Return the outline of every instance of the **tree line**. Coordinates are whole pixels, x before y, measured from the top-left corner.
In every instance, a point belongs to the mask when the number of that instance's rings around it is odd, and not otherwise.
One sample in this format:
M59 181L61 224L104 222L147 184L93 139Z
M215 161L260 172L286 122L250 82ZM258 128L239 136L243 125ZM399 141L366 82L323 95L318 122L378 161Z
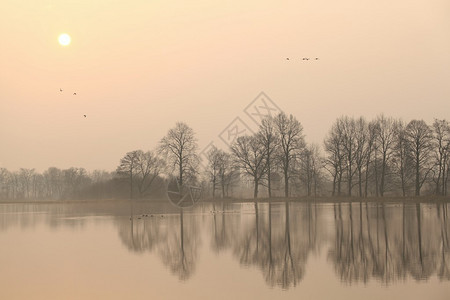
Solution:
M384 196L388 194L407 196L411 195L420 196L425 186L425 194L447 195L448 191L450 136L450 129L449 122L445 120L435 120L431 126L422 120L412 120L407 124L401 120L382 115L369 122L362 118L342 117L336 120L324 141L325 158L324 167L332 177L332 195L344 195L352 196L355 192L359 197L376 196Z
M0 199L19 200L42 199L62 199L159 198L164 197L168 180L175 178L180 188L191 185L202 187L204 198L229 197L249 197L350 196L366 197L438 195L447 196L450 170L450 125L448 121L435 119L431 126L422 120L411 120L408 124L401 120L381 115L370 121L362 117L358 118L343 116L334 121L321 146L306 142L301 123L292 115L281 113L275 116L268 116L262 120L256 133L238 137L227 150L211 147L202 166L194 130L185 123L179 122L160 140L158 146L150 151L136 150L128 152L120 159L118 167L112 172L97 170L88 173L84 168L59 169L52 167L42 173L22 168L18 171L10 171L0 167Z
M222 188L222 196L226 196L223 186L230 184L233 173L249 178L253 185L253 197L257 198L260 185L267 191L267 196L321 196L325 195L338 196L380 197L387 196L418 196L422 194L447 196L450 170L450 125L448 121L435 119L431 126L422 120L411 120L408 124L401 120L381 115L369 122L364 117L357 118L342 116L333 123L323 142L323 150L318 145L305 143L302 125L294 116L281 113L276 116L263 119L257 132L250 136L239 137L231 147L229 152L213 149L208 156L208 173L213 195L217 185Z

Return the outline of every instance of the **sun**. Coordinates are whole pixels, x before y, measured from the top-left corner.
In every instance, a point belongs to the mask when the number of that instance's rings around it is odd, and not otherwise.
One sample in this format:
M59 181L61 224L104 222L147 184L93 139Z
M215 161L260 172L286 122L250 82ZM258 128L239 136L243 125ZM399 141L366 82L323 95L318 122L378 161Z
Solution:
M63 45L61 46L66 46L70 44L71 40L71 38L68 34L64 33L59 35L58 40L59 44Z

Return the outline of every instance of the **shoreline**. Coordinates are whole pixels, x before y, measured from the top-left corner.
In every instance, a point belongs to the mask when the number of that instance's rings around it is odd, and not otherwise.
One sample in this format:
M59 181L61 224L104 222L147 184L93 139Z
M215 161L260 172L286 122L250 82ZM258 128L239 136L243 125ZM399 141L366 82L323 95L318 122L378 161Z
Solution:
M350 197L305 197L287 197L259 198L255 199L251 198L208 198L200 200L196 203L270 203L288 202L307 203L450 203L450 196L422 196L416 197L412 196L404 197ZM15 201L7 200L8 201L0 200L0 204L78 204L101 203L129 203L130 199L73 199L71 200L39 200L29 201L21 200ZM167 199L160 198L158 199L133 199L133 203L153 203L158 204L168 202Z

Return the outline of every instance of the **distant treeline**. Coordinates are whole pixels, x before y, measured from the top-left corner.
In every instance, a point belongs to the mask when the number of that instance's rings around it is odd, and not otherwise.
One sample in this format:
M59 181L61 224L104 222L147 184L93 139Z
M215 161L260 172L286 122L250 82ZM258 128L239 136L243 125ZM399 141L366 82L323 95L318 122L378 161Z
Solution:
M126 153L114 172L98 171L88 172L82 168L71 168L63 170L52 167L41 174L32 169L23 169L13 172L0 168L0 199L7 200L50 199L103 199L156 198L165 197L168 178L176 178L180 190L189 185L202 186L204 198L227 197L246 197L353 196L365 197L438 195L447 196L450 170L450 123L445 120L436 120L430 125L422 120L413 120L408 123L382 115L370 121L363 118L341 117L336 120L325 138L322 146L305 142L302 125L294 116L281 113L275 116L268 116L261 121L258 132L250 136L238 136L229 149L224 150L212 147L206 154L202 164L194 131L187 124L179 122L162 139L154 151L137 150Z
M116 172L109 172L97 170L89 172L82 168L59 169L54 167L51 167L42 173L38 173L33 169L26 169L22 168L18 171L14 172L10 172L4 168L0 170L0 200L73 200L96 199L125 199L129 198L129 186L127 181L117 175ZM152 191L152 195L161 196L165 191L162 178L158 178L158 182Z

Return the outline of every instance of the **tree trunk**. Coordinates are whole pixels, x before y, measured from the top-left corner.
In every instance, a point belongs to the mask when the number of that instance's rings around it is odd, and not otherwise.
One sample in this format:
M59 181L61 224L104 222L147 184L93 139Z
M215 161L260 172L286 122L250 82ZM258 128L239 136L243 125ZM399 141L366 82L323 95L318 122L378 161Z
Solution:
M376 197L380 196L379 195L379 185L378 172L378 168L377 159L375 155L375 183Z
M288 197L289 195L289 182L288 173L287 169L284 170L285 186L285 197Z
M369 172L370 160L371 154L371 150L369 150L369 151L366 164L365 177L365 191L364 193L365 197L368 197L368 186Z
M351 158L350 156L349 162L348 179L348 195L349 197L352 196L352 167Z
M225 196L225 184L223 178L222 180L221 186L222 188L222 198L226 197Z
M385 154L383 154L382 168L381 172L380 185L380 196L383 197L384 195L384 191L385 175L386 161Z
M270 199L272 197L271 188L271 164L269 150L271 149L267 149L268 153L267 157L268 171L268 195Z
M442 180L441 191L441 195L444 195L444 197L446 193L445 192L446 173L446 160L445 158L443 162L442 173Z
M448 192L447 191L448 184L448 180L450 173L450 167L448 166L446 166L446 172L443 173L446 174L443 178L443 188L442 186L443 191L443 195L446 196L447 196Z
M340 167L338 178L338 196L341 196L341 190L342 174L342 170Z
M183 183L183 170L182 165L183 165L182 161L180 161L179 168L179 184L180 188L182 187Z
M133 172L131 168L130 175L130 198L132 201L133 197Z
M337 169L333 177L333 183L332 196L335 196L336 192L336 185L337 173Z
M420 171L419 158L419 154L420 153L416 152L416 163L415 168L416 172L415 181L415 196L420 196Z
M358 175L359 191L359 197L362 197L362 168L360 167L358 167Z

